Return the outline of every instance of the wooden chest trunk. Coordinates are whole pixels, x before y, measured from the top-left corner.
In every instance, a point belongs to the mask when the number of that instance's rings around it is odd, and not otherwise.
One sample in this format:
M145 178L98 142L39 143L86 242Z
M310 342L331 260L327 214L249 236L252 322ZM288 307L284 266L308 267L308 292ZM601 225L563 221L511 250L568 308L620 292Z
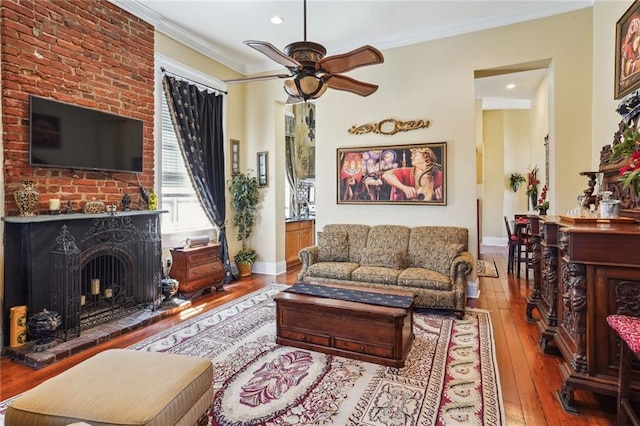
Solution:
M403 367L414 336L413 331L413 305L407 309L395 308L307 295L282 292L274 296L277 314L277 343L356 359L399 368ZM384 292L390 290L364 289L368 291ZM412 297L414 293L400 292Z

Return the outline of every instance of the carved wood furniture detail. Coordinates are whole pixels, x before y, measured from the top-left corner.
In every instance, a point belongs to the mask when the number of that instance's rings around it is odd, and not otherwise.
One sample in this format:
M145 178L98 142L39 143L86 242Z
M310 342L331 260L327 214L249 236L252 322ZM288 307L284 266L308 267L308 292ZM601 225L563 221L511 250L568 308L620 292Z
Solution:
M558 218L550 216L539 216L532 218L532 223L538 223L540 238L540 245L533 248L541 253L535 257L541 258L539 262L534 264L534 277L537 272L540 279L534 282L535 286L532 294L528 300L527 309L527 319L533 321L532 309L536 308L541 316L537 323L540 333L539 344L544 353L556 353L555 349L551 344L557 331L557 303L558 269L557 239L558 233Z
M636 224L620 220L611 222L570 220L566 218L548 216L539 218L542 239L540 247L542 258L540 292L539 298L533 301L533 294L529 299L528 310L538 309L540 316L538 325L541 332L540 339L541 349L547 354L556 349L565 361L559 366L563 384L557 395L566 411L575 411L573 391L579 388L606 395L615 395L617 390L619 348L615 333L607 326L606 317L611 314L640 316L640 250L640 229ZM637 364L631 372L632 389L636 396L640 388L640 371Z
M223 281L226 275L225 269L219 257L220 244L211 244L206 246L190 248L174 248L170 250L172 256L173 262L170 272L170 276L179 281L179 294L188 298L191 298L199 295L213 287L217 290L223 290Z

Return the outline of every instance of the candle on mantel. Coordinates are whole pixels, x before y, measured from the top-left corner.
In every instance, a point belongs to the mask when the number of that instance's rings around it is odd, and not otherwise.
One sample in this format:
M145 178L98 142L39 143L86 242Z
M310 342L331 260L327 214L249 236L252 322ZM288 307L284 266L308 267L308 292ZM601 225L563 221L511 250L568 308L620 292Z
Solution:
M60 199L55 198L49 200L49 210L52 211L59 211L60 209Z
M85 295L81 295L80 302L82 307L83 306L84 306L86 302L86 299Z
M95 278L91 280L91 291L92 295L96 295L100 294L100 280L97 278Z
M111 298L113 294L113 290L110 288L106 288L104 292L104 297L107 298Z

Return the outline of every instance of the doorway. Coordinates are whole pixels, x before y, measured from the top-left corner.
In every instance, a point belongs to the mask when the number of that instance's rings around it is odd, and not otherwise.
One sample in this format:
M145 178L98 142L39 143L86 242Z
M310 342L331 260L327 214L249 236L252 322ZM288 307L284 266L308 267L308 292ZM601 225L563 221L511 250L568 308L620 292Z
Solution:
M543 183L552 181L548 171L549 158L546 149L552 154L553 138L549 136L553 127L552 108L553 65L550 60L475 71L476 115L477 130L476 145L477 161L478 235L482 245L505 246L507 237L503 222L503 216L513 217L517 214L525 213L532 210L526 192L526 183L515 192L510 189L509 176L513 173L519 173L525 177L535 167L539 168L538 179ZM545 137L550 141L546 146Z

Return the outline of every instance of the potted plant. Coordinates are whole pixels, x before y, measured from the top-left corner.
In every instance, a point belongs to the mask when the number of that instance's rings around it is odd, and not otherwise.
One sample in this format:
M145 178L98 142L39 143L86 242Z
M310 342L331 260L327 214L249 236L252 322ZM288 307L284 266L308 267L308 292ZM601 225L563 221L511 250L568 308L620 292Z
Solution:
M231 196L231 205L235 212L233 222L238 230L237 240L242 242L242 247L234 257L234 261L238 267L240 276L243 277L251 275L252 266L257 258L257 254L255 250L247 247L246 241L250 237L254 223L254 218L259 200L258 183L256 177L250 176L251 170L247 174L240 172L234 173L228 183Z
M519 187L526 181L526 178L518 172L515 172L510 175L509 180L509 184L510 188L514 193L518 191Z

